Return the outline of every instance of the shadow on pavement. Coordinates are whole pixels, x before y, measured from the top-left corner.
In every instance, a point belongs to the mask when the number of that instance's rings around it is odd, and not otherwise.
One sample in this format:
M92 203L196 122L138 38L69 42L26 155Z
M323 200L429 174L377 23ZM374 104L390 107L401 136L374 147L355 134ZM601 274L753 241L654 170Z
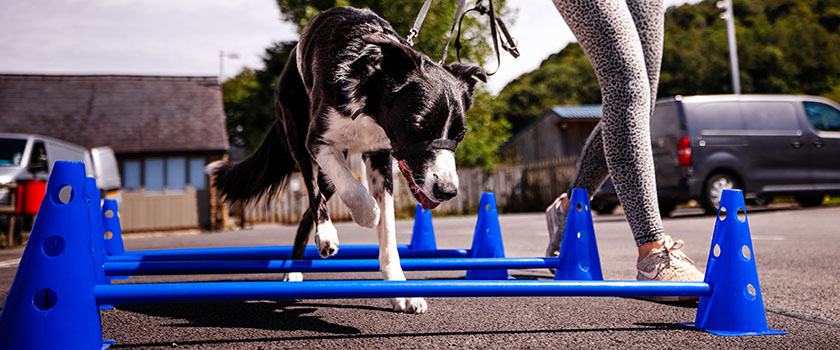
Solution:
M510 334L508 335L567 333L614 332L628 332L674 330L686 330L697 331L696 329L675 324L663 323L635 323L636 327L598 328L568 329L510 330L488 331L433 332L421 333L354 334L315 336L282 337L223 340L206 340L177 342L177 345L201 345L224 344L237 344L257 342L295 341L314 340L349 339L399 338L461 336L499 335ZM122 344L115 344L111 348L132 347L154 347L171 346L173 342L158 342L154 343Z
M116 309L153 316L187 320L187 323L172 323L163 325L170 327L202 327L225 328L247 328L282 331L291 331L304 330L335 334L360 334L360 329L322 321L321 316L305 315L314 312L320 307L338 307L392 312L388 309L360 306L317 304L299 304L294 301L261 301L259 302L234 302L166 304L120 305Z

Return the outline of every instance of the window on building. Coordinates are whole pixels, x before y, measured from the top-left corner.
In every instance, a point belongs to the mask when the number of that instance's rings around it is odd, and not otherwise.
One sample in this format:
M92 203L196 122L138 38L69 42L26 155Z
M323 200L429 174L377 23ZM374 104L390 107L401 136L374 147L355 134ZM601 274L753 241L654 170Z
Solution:
M206 189L206 180L204 172L205 162L204 158L191 158L189 161L189 180L190 186L196 190L202 190Z
M172 157L170 158L166 158L166 187L167 191L176 192L182 192L185 190L186 172L186 159L182 157Z
M141 170L140 161L134 160L129 161L125 161L123 165L123 177L124 189L127 191L139 191L141 187Z
M163 158L148 158L144 160L144 183L146 192L163 192L164 186L164 162Z

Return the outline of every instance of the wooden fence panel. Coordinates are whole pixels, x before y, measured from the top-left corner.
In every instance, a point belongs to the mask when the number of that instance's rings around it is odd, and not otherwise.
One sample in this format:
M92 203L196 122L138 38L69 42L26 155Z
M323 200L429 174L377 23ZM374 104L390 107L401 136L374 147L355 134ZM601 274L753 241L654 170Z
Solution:
M463 168L458 170L459 182L459 191L457 196L451 200L441 204L436 211L447 213L473 213L477 211L482 192L495 192L497 204L501 210L507 212L542 211L562 192L566 190L574 173L576 157L567 157L537 163L500 165L490 175L482 169L474 168ZM272 198L264 198L245 207L245 217L248 222L268 222L288 224L297 224L308 206L307 194L300 174L294 174L286 190ZM394 198L396 212L413 213L416 203L399 171L394 172ZM349 209L335 196L327 203L333 221L351 220ZM360 162L351 162L351 168L358 179L365 179L363 167Z

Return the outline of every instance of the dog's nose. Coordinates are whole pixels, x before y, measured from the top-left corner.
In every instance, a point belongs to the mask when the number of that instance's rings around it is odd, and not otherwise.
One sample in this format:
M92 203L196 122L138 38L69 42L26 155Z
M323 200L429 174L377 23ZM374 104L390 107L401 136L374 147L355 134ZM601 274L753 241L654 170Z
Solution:
M433 189L433 194L437 200L441 201L445 201L450 199L456 196L457 192L457 188L451 185L442 185L439 183L435 183Z

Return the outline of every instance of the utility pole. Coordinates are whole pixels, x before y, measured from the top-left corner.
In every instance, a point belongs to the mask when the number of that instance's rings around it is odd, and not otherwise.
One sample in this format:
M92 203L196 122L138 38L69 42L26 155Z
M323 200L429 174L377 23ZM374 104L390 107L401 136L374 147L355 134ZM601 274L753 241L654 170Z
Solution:
M220 51L219 56L219 72L218 81L219 85L221 85L223 81L223 73L224 75L223 63L225 58L233 59L237 59L239 58L238 54L234 53L225 53L224 51Z
M720 14L720 18L726 20L729 51L731 69L733 93L736 94L741 94L738 60L734 21L734 12L732 2L732 0L721 0L716 3L717 8L725 10Z

